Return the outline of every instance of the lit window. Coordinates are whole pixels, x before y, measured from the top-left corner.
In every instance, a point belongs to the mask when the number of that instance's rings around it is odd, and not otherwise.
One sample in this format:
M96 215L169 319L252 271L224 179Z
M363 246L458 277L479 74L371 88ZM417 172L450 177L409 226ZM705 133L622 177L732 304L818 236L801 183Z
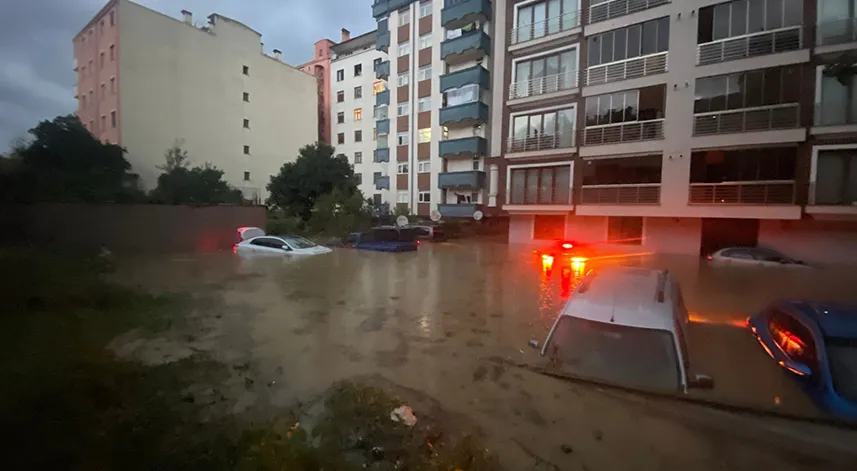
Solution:
M373 94L376 95L379 93L383 92L385 90L384 83L383 81L378 80L373 83Z
M423 129L419 129L418 132L418 143L426 143L431 141L431 128L425 128Z
M400 57L408 55L410 52L410 45L409 41L406 41L406 42L398 44L398 56Z
M398 13L398 26L402 26L410 23L410 13L409 8L404 8L406 9L399 10Z
M431 162L427 160L423 161L419 161L418 164L418 173L430 173L431 171Z
M354 121L361 121L362 119L362 108L355 108L353 114L354 112Z
M429 97L418 98L418 112L421 112L430 111L431 107L431 98Z
M397 103L397 116L405 116L409 114L409 103L407 102Z
M397 166L397 174L407 174L409 169L408 168L408 163L399 163Z
M400 87L405 86L409 84L409 73L405 72L406 73L402 73L397 76L397 85Z
M432 194L428 191L420 191L418 195L418 202L423 203L430 203L431 201L430 194Z
M432 72L432 68L431 65L420 68L418 72L418 80L420 81L427 80L431 79Z
M403 190L405 191L398 191L397 194L397 203L408 203L409 197L408 190Z
M403 145L407 145L408 143L408 133L406 132L401 132L397 134L397 144L401 146Z
M431 0L427 1L425 1L420 4L419 11L419 17L422 18L428 16L432 14L432 4Z
M432 44L431 38L431 34L425 34L427 35L420 36L418 42L418 46L420 50L428 48L430 48Z

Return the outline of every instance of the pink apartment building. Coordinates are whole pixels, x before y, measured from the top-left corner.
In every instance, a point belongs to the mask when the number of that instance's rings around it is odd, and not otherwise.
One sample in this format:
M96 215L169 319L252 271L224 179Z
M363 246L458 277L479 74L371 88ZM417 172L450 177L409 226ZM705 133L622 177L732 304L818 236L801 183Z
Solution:
M93 134L104 142L121 143L119 102L118 96L119 78L119 37L117 0L113 0L107 3L74 38L74 67L77 74L77 84L74 96L78 99L77 115L84 124Z
M298 67L305 72L314 76L316 80L317 87L318 141L331 144L330 97L331 93L330 80L331 46L337 44L328 39L323 39L318 41L314 45L314 59ZM343 30L344 37L348 30Z

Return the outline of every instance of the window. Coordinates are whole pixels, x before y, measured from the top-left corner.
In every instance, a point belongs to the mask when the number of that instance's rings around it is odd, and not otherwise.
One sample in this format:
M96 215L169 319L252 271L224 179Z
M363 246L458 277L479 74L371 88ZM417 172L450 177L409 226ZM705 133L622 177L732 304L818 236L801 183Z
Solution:
M419 18L423 18L428 16L432 14L432 0L424 1L419 5Z
M337 136L337 143L340 144L344 144L345 142L345 134L343 133L338 133Z
M560 240L564 238L565 230L565 215L534 215L533 228L533 240Z
M430 203L431 201L431 195L430 191L420 191L418 194L418 202L423 203Z
M418 161L418 173L430 173L431 171L431 162L429 161Z
M337 112L337 124L341 124L345 122L344 113L345 112Z
M418 81L429 80L431 79L432 72L432 68L429 64L429 66L425 66L420 68L418 71Z
M816 165L817 172L813 203L820 205L843 205L852 206L857 205L857 149L846 149L842 150L819 150Z
M408 133L406 132L399 132L397 135L397 145L401 146L406 145L408 145Z
M244 120L243 118L243 126L245 129L249 129L250 127L250 120L245 118Z
M397 103L397 116L405 116L409 114L409 103L407 102Z
M512 139L510 143L510 151L516 152L549 148L562 148L571 147L574 142L574 132L576 109L574 107L526 115L516 115L512 117Z
M105 53L103 52L101 52L99 58L99 68L103 69L105 62Z
M588 52L587 62L589 67L667 51L669 47L669 17L666 17L610 31L588 38L587 42Z
M101 115L101 119L100 126L101 130L103 130L107 129L106 119L106 115Z
M852 124L857 123L857 76L849 75L842 77L830 76L824 73L823 67L819 67L817 72L820 76L820 88L816 93L816 110L814 116L815 124L821 126Z
M109 48L109 58L111 62L115 60L115 45L110 45Z
M813 334L805 325L792 316L778 309L773 309L766 313L768 324L768 330L774 343L793 361L804 364L814 372L819 371L819 363L818 354ZM817 383L819 375L815 374L810 375L810 381Z
M384 61L382 61L382 58L381 58L376 58L373 60L373 64L374 68L375 68Z
M374 113L374 117L379 120L389 119L388 118L388 105L379 105L375 108Z
M81 76L84 77L86 76L86 67L85 65L81 67Z
M355 152L354 157L354 163L357 164L361 164L362 162L362 152L358 151L359 152Z
M81 106L82 108L86 108L87 104L86 95L81 95Z
M103 19L100 22L99 26L100 28L99 30L102 35L104 33L104 29L105 23Z
M398 44L398 57L402 57L408 55L410 52L410 45L409 41L406 41L406 42Z
M478 157L476 157L472 159L472 169L477 171L480 170L480 164L481 166L480 158Z
M344 102L344 91L340 91L342 90L338 91L337 92L337 102L340 103Z
M397 192L397 203L408 203L409 201L409 194L407 190L401 190Z
M378 80L374 82L373 83L373 95L377 95L385 90L384 82L379 80Z
M242 67L242 71L243 75L249 76L249 66L245 65L243 66Z
M400 163L398 164L397 165L397 174L408 174L409 169L408 167L408 163Z
M418 99L418 112L421 112L430 111L431 107L431 97L424 97Z
M362 185L363 181L363 178L361 173L357 173L356 175L355 173L356 183L358 185Z
M115 22L115 12L113 11L112 10L109 14L109 22L110 26L114 26Z
M553 204L566 205L570 204L571 189L570 168L567 164L560 166L515 168L511 169L510 198L510 204Z
M458 88L449 90L443 94L444 107L452 106L479 101L479 86L475 84L470 84Z
M427 143L431 141L431 128L425 128L423 129L419 129L418 132L418 143Z
M94 97L93 92L91 89L88 93L89 103L92 104L93 104L93 99Z
M409 72L404 72L406 73L402 73L398 74L397 79L397 85L400 87L405 86L409 84Z
M801 26L803 18L802 0L738 0L699 9L698 45L733 37L796 26ZM763 46L762 41L766 40L769 45L772 39L769 37L765 39L759 38L758 46ZM751 38L750 43L750 50L758 49ZM793 40L797 40L800 33L796 31ZM780 31L777 36L787 33ZM778 41L785 38L777 37Z
M358 87L354 87L354 98L357 99L361 99L362 97L362 86L356 86Z
M95 124L94 120L90 120L89 123L89 128L88 128L90 132L94 132L95 128Z
M104 83L103 82L100 86L100 97L103 98L105 97L106 93L106 84Z
M632 245L641 245L643 236L643 217L637 217L619 216L617 217L608 217L608 241L614 243Z
M355 130L354 133L354 141L357 142L362 142L362 130Z
M423 35L418 38L418 47L420 50L428 48L430 48L432 44L432 38L430 32L429 34Z
M344 69L340 69L336 71L336 81L339 82L343 81L344 79Z
M88 63L88 68L90 75L95 70L93 64L93 60L89 60Z
M701 113L722 111L734 109L749 108L782 104L796 103L800 101L800 88L793 85L800 82L801 73L799 66L787 66L764 69L758 69L735 74L701 78L696 80L696 97L694 105L694 113Z
M111 126L111 127L115 129L117 126L117 114L115 110L110 112Z
M362 119L362 108L355 108L353 112L354 117L354 121L361 121Z
M111 94L115 94L116 90L115 85L116 84L115 77L111 77L110 82L110 90Z
M244 171L243 180L245 181L249 181L250 179L250 172L248 171Z
M243 101L245 102L249 102L250 100L250 95L248 92L244 92L243 95Z
M582 166L582 185L608 185L661 183L662 165L662 154L639 156L616 159L603 159L589 162ZM700 160L692 157L691 181L695 183L694 176L696 168L694 162Z
M528 86L518 86L513 89L515 97L524 97L531 94L546 93L569 88L576 86L577 71L578 65L577 48L531 59L518 61L514 65L514 73L513 82ZM528 81L548 78L550 79L527 83Z
M512 38L513 44L522 42L552 34L575 27L580 25L579 11L579 3L575 0L553 0L549 2L532 3L517 9L517 36Z
M409 7L398 11L398 26L401 26L406 25L410 23L410 14Z
M243 152L245 155L249 155L250 153L250 146L248 145L244 145L243 148Z

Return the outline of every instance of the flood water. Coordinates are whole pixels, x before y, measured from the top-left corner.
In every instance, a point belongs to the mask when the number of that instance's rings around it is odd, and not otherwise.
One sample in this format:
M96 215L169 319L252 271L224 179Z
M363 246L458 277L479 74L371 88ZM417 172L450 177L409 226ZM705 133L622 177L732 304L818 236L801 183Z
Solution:
M526 344L534 337L541 342L581 275L597 265L626 264L669 269L677 275L693 321L687 336L693 370L714 376L716 388L695 394L706 399L815 418L825 417L771 360L742 326L744 319L778 298L806 298L857 303L854 268L711 268L695 257L668 257L645 254L604 259L569 269L546 268L531 250L490 243L452 242L421 245L417 253L394 254L338 249L331 254L303 258L259 257L242 258L232 252L120 260L120 278L156 290L186 292L215 301L205 305L210 321L201 335L215 356L227 362L248 361L258 369L263 384L277 381L271 388L240 400L276 409L319 393L338 380L377 373L403 386L422 391L474 423L486 433L487 445L509 469L749 469L753 467L790 469L845 469L799 442L775 444L751 441L753 432L740 425L717 432L702 430L685 406L675 406L679 417L644 403L630 402L609 392L540 375L510 364L539 364L543 359ZM811 433L857 444L853 432L823 429ZM793 435L810 434L798 424Z

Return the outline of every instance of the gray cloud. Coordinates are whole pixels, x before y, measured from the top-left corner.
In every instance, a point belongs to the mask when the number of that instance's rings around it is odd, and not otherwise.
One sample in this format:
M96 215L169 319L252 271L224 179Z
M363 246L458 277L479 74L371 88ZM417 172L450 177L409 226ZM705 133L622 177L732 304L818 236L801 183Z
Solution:
M24 134L40 120L73 112L76 105L72 95L76 78L72 70L72 39L107 1L103 0L0 0L0 154L5 150L10 141ZM236 19L262 33L266 50L277 48L283 51L284 61L296 65L312 59L314 41L325 38L338 41L340 27L348 28L355 36L375 28L375 22L371 15L371 0L138 0L140 4L178 18L183 8L193 12L195 19L202 21L212 12Z

